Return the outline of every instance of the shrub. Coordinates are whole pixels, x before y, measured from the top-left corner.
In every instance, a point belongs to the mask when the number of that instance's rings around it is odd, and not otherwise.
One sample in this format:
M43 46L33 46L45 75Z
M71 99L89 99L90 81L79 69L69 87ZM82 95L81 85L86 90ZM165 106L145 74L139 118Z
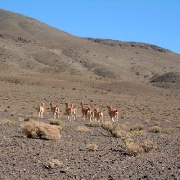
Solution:
M142 124L138 124L133 126L130 128L130 131L136 131L139 130L137 131L143 130L143 125Z
M139 136L146 136L146 132L142 130L138 131L140 130L137 130L132 132L134 134L132 135Z
M78 131L82 132L86 132L91 131L85 126L79 126L75 129Z
M27 117L26 118L25 116L24 121L30 121L31 119L31 117L29 116Z
M86 147L87 150L92 151L96 151L98 149L98 145L93 143L94 144L88 144Z
M47 167L54 169L53 168L63 167L64 164L60 161L57 159L51 159L53 160L49 161Z
M105 121L102 125L102 127L106 130L112 131L113 130L113 126L111 121Z
M116 124L113 128L114 131L119 130L123 129L121 130L127 130L128 128L127 124Z
M89 125L91 127L100 127L100 123L97 121L94 120L90 122Z
M63 131L66 131L70 130L71 127L67 125L63 125L62 128Z
M151 121L147 119L143 121L145 122L143 123L147 124Z
M137 143L131 142L133 141L126 140L125 143L125 150L126 154L132 156L136 156L141 153L144 152L143 148Z
M167 127L165 130L165 133L170 134L172 134L174 131L175 130L171 127Z
M161 132L161 128L157 126L154 126L150 128L150 131L154 133L160 133Z
M33 121L31 121L27 123L22 127L22 131L24 135L25 134L28 138L38 138L48 140L56 140L60 139L60 135L58 127L56 126L51 125L43 123L44 122Z
M160 124L160 122L159 121L155 121L154 124L154 126L159 126Z
M13 126L17 126L17 122L15 120L3 119L5 120L0 121L0 125Z
M146 139L142 142L142 147L146 153L147 152L148 152L152 150L157 148L157 146L153 141Z
M113 136L117 138L119 138L123 140L125 140L129 138L130 138L130 133L125 130L113 130L115 131L111 131Z
M180 125L177 125L176 128L180 129Z
M63 122L61 120L57 119L50 119L50 124L53 125L62 125Z

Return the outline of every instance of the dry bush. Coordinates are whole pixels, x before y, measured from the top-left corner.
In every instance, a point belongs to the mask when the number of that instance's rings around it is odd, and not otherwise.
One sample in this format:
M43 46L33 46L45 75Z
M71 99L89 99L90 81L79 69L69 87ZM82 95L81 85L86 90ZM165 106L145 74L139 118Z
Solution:
M123 129L123 128L120 124L116 124L116 126L115 124L111 130L112 131L118 131Z
M94 120L90 122L89 125L91 127L100 127L100 123L97 121Z
M154 126L150 128L150 131L154 133L160 133L161 132L161 128L158 126Z
M137 156L139 154L144 152L144 149L137 143L133 142L129 140L126 140L124 144L125 144L125 147L124 148L127 155L132 156Z
M98 145L94 143L92 144L88 144L86 147L87 150L92 151L96 151L98 149Z
M154 126L159 126L160 124L160 122L159 121L155 121L154 124Z
M138 131L140 130L135 130L137 131L132 131L132 134L136 136L146 136L146 132L143 130Z
M180 129L180 125L177 125L176 128Z
M63 125L61 129L64 131L67 131L71 129L71 127L67 125Z
M62 125L63 123L61 120L52 118L53 119L49 119L50 122L48 122L52 125Z
M148 152L152 150L157 148L156 142L155 144L153 141L146 139L142 142L142 144L141 145L145 152Z
M47 167L49 168L53 168L51 169L56 168L63 167L64 164L60 161L57 159L53 159L49 161Z
M138 131L136 130L140 131L143 130L143 125L141 124L137 124L133 126L130 128L130 131Z
M145 121L144 119L144 124L147 124L151 121L147 119Z
M131 136L129 132L125 130L121 130L123 129L119 130L115 130L111 131L112 135L117 138L119 138L123 140L129 139Z
M171 127L167 127L164 132L168 134L170 134L174 133L174 129Z
M5 119L0 121L0 125L13 126L17 126L18 125L17 121L13 120Z
M44 122L33 121L31 121L27 123L22 127L22 131L24 135L25 134L28 138L38 138L48 140L56 140L60 139L61 136L60 135L59 128L56 126L51 125L43 123Z
M24 121L29 121L33 119L29 116L28 116L24 118Z
M128 128L127 124L116 124L115 126L114 124L113 131L120 130L128 130Z
M85 126L79 126L75 129L78 131L83 132L89 132L91 130Z
M113 126L111 121L106 121L102 123L102 127L106 130L112 131L113 130Z

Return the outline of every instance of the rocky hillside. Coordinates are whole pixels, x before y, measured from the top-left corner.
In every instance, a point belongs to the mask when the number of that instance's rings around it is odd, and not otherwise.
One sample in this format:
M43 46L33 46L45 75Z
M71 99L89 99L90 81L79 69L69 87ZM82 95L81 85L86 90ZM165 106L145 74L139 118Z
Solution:
M112 40L108 40L88 38L79 38L49 26L48 25L31 18L18 14L6 11L1 9L0 12L0 53L1 71L7 72L24 73L36 73L61 74L67 76L78 76L83 74L85 78L108 78L125 81L136 81L140 83L144 82L147 83L151 82L153 77L163 76L163 74L180 72L180 57L179 55L161 47L145 43L127 42Z

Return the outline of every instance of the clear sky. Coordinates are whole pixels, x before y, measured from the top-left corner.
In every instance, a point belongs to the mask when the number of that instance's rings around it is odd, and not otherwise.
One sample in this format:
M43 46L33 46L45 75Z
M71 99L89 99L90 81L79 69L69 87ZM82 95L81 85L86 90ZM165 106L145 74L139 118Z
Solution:
M148 43L160 46L180 54L180 0L0 0L0 8L25 15L36 19L40 21L76 36L83 37L88 37L110 39L125 41L131 41Z

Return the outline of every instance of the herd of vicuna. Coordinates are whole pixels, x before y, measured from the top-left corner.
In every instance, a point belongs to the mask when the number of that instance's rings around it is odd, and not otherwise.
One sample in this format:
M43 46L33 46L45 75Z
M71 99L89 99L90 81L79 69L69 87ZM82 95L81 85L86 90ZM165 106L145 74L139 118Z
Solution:
M97 120L99 122L103 122L103 120L104 116L102 111L98 108L94 108L94 110L91 110L90 106L85 106L83 102L81 102L81 104L82 116L83 120L90 120L88 121ZM77 120L77 109L74 105L69 103L65 103L65 115L67 115L69 121L73 120ZM111 107L112 106L107 106L108 110L108 114L110 117L112 122L114 122L118 121L118 110ZM59 118L60 110L59 106L52 103L50 103L50 108L54 118ZM43 116L45 109L45 105L43 102L42 104L38 106L38 111L40 119L41 118L43 118Z

